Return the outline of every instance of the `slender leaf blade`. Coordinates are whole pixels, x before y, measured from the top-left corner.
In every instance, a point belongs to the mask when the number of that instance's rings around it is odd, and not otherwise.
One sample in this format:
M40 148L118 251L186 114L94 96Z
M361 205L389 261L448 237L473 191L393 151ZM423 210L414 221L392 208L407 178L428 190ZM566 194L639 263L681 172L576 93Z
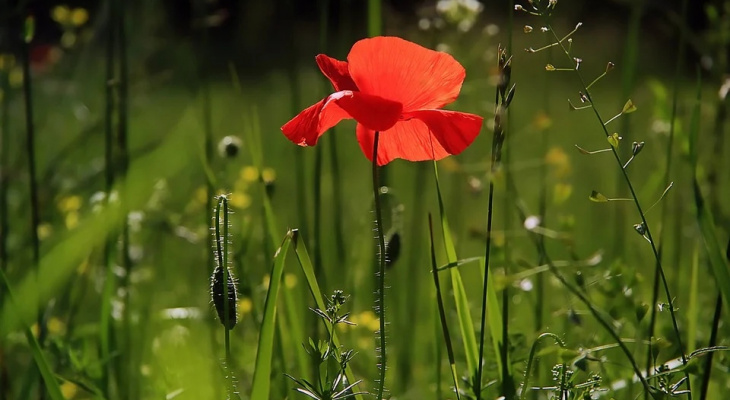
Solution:
M257 353L251 394L251 398L258 399L268 399L271 387L271 383L270 378L273 354L274 334L277 305L276 304L278 295L281 285L281 280L285 264L286 255L293 236L292 231L289 231L284 238L274 257L269 286L264 307L264 313L259 336Z

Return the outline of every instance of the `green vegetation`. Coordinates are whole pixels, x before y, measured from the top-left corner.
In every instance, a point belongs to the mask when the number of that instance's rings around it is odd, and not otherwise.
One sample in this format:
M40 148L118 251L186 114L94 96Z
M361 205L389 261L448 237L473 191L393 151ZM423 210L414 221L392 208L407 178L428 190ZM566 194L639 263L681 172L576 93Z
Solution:
M625 20L580 24L569 4L550 0L500 1L500 16L486 15L479 2L443 0L431 5L407 29L388 22L392 12L381 0L363 1L363 35L392 34L453 55L468 71L458 100L446 108L477 114L486 121L478 138L463 153L435 162L394 161L380 169L361 154L353 121L343 121L313 148L295 147L279 129L299 111L332 92L310 54L276 69L242 68L237 57L204 59L213 38L198 26L192 39L160 44L148 38L158 7L129 10L124 0L108 0L95 16L80 8L57 7L49 12L65 35L43 60L34 60L34 24L20 8L19 52L0 56L0 399L322 399L612 399L723 399L730 390L730 328L725 324L730 306L730 157L727 62L730 1L707 1L707 31L697 34L682 18L690 1L683 0L680 10L659 10L637 0ZM329 26L328 1L319 2L320 27L309 37L327 54L344 60L348 46ZM646 13L678 33L668 40L654 40L640 17Z

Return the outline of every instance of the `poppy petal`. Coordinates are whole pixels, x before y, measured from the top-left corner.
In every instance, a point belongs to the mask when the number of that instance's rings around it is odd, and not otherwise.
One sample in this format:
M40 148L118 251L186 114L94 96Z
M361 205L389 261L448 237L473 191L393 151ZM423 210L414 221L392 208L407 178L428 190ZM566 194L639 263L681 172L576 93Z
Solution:
M347 62L335 59L323 54L316 55L316 61L321 71L330 81L336 91L349 90L358 91L357 86L349 75L348 66Z
M402 107L400 103L395 102L353 91L346 90L332 94L318 103L304 110L282 127L282 131L289 140L301 146L312 146L316 144L318 139L324 132L344 119L354 119L371 129L384 130L391 128L400 118Z
M455 100L459 94L465 75L465 70L451 55L431 50L411 42L395 37L375 37L355 42L348 56L348 69L351 77L361 92L371 94L402 103L405 111L412 111L422 109L438 109Z
M412 119L407 121L400 121L391 128L380 133L377 158L378 165L384 165L397 158L413 161L437 160L450 155L431 134L425 123L417 119ZM374 137L375 131L367 128L361 124L357 125L357 136L361 149L368 159L372 161Z
M482 118L476 115L451 111L435 110L425 110L405 115L406 120L401 120L388 130L380 132L377 159L378 165L384 165L397 158L413 161L439 160L453 154L457 154L464 150L478 135L482 124ZM357 130L357 136L361 149L368 159L372 161L373 145L375 132L358 123Z
M420 110L404 115L404 118L412 117L425 123L442 147L450 154L455 155L460 153L470 145L478 135L482 126L483 118L478 115L460 112L444 110Z

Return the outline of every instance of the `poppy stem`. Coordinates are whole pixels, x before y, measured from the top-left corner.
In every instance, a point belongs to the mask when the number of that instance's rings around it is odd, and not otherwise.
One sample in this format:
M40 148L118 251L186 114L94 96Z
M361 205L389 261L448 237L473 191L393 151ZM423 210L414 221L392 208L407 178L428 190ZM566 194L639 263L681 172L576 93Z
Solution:
M379 355L380 361L379 365L380 371L379 381L377 393L377 399L382 400L384 390L386 367L386 338L384 296L385 284L385 240L382 227L382 217L380 199L379 173L377 158L380 132L376 130L374 138L372 162L372 172L374 203L376 222L376 228L379 248L378 255L378 270L377 275L378 279L377 300L376 311L379 317Z

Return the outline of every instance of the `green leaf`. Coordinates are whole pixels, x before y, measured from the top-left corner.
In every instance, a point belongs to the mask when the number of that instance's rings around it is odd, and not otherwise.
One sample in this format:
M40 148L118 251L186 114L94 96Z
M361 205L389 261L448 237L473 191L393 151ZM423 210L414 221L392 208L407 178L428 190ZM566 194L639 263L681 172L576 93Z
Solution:
M260 331L252 385L251 398L258 399L268 399L271 386L271 369L273 356L273 352L275 320L277 308L276 303L281 284L281 280L285 264L286 254L291 243L293 235L290 230L284 238L280 246L275 253L271 274L270 282L265 301L263 318Z
M608 198L599 192L593 190L590 195L588 199L594 202L600 202L598 203L608 202L609 200Z
M637 110L636 106L634 104L630 98L625 104L622 110L622 114L628 114L633 112Z
M471 317L468 299L459 270L456 268L450 268L450 273L460 329L463 341L468 370L470 374L474 374L478 365L478 349L473 322ZM440 218L445 249L447 256L448 264L457 263L458 261L443 203L438 177L438 171L436 163L434 161L434 170L439 206Z

